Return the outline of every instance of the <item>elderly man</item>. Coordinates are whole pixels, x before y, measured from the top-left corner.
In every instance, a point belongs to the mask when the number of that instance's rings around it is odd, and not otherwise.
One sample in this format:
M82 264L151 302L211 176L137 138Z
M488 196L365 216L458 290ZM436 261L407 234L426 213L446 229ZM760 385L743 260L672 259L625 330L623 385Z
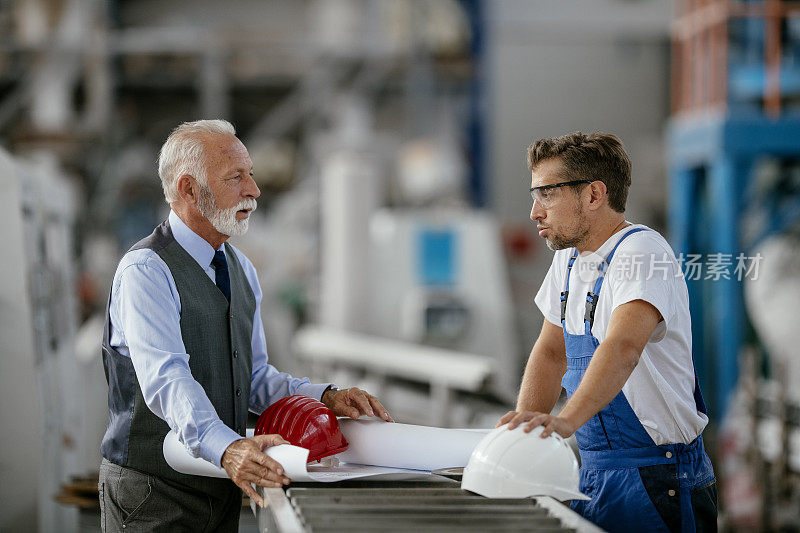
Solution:
M501 418L498 425L508 423L511 430L523 423L525 432L544 425L543 438L555 431L564 437L576 434L581 458L580 486L591 501L573 501L573 509L609 531L704 531L716 529L716 493L713 469L705 451L701 434L708 420L692 362L690 321L687 287L672 249L658 232L624 218L632 164L618 138L610 134L574 134L534 142L528 149L533 204L530 216L555 256L535 300L546 319L525 370L516 408ZM564 386L569 400L558 415L550 414Z
M101 445L102 459L99 484L103 530L234 531L238 528L242 490L259 504L264 503L250 484L276 488L290 482L278 464L263 452L264 448L285 442L278 434L244 438L248 410L258 414L278 399L295 393L319 399L338 415L356 418L363 414L391 421L391 417L378 400L360 389L337 390L332 384L316 384L281 373L269 364L260 310L262 295L253 264L238 250L226 242L230 236L244 234L260 192L253 179L253 167L246 148L235 135L233 125L221 120L206 120L181 124L170 134L159 154L159 172L165 196L172 209L167 220L125 254L117 268L110 296L103 343L103 357L109 388L109 425ZM162 453L162 441L171 427L193 454L227 470L230 481L180 474L167 466Z

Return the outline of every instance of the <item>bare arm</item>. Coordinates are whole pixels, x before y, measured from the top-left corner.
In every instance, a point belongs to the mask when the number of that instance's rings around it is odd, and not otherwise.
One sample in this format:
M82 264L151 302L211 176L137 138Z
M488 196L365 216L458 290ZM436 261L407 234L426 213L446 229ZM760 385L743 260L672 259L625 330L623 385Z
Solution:
M555 325L545 320L539 337L533 347L525 370L516 407L517 411L525 410L547 412L552 410L561 392L561 380L566 370L566 355L564 337L561 327Z
M577 429L608 404L620 391L638 363L642 352L656 327L662 318L658 310L651 304L642 300L635 300L617 307L612 314L609 324L606 338L597 349L575 393L559 415Z
M619 393L635 367L645 346L662 317L654 306L642 300L636 300L619 306L612 314L605 339L596 350L579 386L575 393L558 416L551 416L548 411L526 411L515 416L510 428L526 421L525 431L529 431L540 424L546 427L540 436L545 437L554 431L565 437L572 435L581 426L604 407Z
M498 426L511 421L518 413L529 411L549 413L553 408L561 392L561 379L566 371L566 354L563 333L561 328L545 320L540 335L533 347L524 373L515 411L510 411L499 420Z

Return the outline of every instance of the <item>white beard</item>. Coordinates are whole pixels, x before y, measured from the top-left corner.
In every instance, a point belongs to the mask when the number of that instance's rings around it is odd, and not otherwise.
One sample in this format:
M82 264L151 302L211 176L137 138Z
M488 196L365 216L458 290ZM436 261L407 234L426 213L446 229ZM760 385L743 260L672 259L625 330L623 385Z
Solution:
M222 234L229 236L237 236L244 235L247 231L249 223L249 217L243 220L237 220L236 215L237 212L244 209L250 209L251 213L256 209L257 204L255 199L245 199L239 202L236 206L226 209L220 209L217 205L216 201L211 190L205 186L201 186L197 204L198 209L203 216L209 221L216 230Z

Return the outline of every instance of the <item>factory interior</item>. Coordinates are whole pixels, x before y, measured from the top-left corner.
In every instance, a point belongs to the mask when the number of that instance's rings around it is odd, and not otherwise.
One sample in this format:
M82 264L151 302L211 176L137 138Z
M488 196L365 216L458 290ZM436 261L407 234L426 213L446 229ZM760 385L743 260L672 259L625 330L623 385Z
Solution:
M661 232L678 258L689 291L693 365L709 411L704 444L715 470L720 531L799 531L800 523L800 331L795 320L800 298L800 3L780 0L289 0L0 0L0 217L8 258L0 282L0 531L101 531L97 476L110 408L101 348L112 279L122 255L168 217L157 165L159 148L176 125L200 119L228 119L247 148L261 194L246 233L229 241L253 262L263 294L261 312L270 364L296 377L366 390L378 397L397 423L441 428L488 429L515 406L525 365L545 319L533 301L554 257L532 223L526 149L534 140L580 131L613 133L623 141L633 166L625 219ZM271 531L247 500L242 508L239 531ZM337 522L341 530L360 531L358 513L351 523Z

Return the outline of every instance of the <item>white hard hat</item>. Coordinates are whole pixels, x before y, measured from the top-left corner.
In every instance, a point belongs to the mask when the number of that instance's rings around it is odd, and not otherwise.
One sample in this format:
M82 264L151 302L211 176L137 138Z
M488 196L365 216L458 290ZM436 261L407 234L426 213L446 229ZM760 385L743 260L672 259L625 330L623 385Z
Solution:
M461 488L491 498L521 498L535 496L550 496L558 500L591 499L579 491L579 468L573 451L562 437L554 433L543 439L539 437L544 427L536 427L529 433L524 433L522 425L509 431L506 424L489 432L475 448L463 473Z

